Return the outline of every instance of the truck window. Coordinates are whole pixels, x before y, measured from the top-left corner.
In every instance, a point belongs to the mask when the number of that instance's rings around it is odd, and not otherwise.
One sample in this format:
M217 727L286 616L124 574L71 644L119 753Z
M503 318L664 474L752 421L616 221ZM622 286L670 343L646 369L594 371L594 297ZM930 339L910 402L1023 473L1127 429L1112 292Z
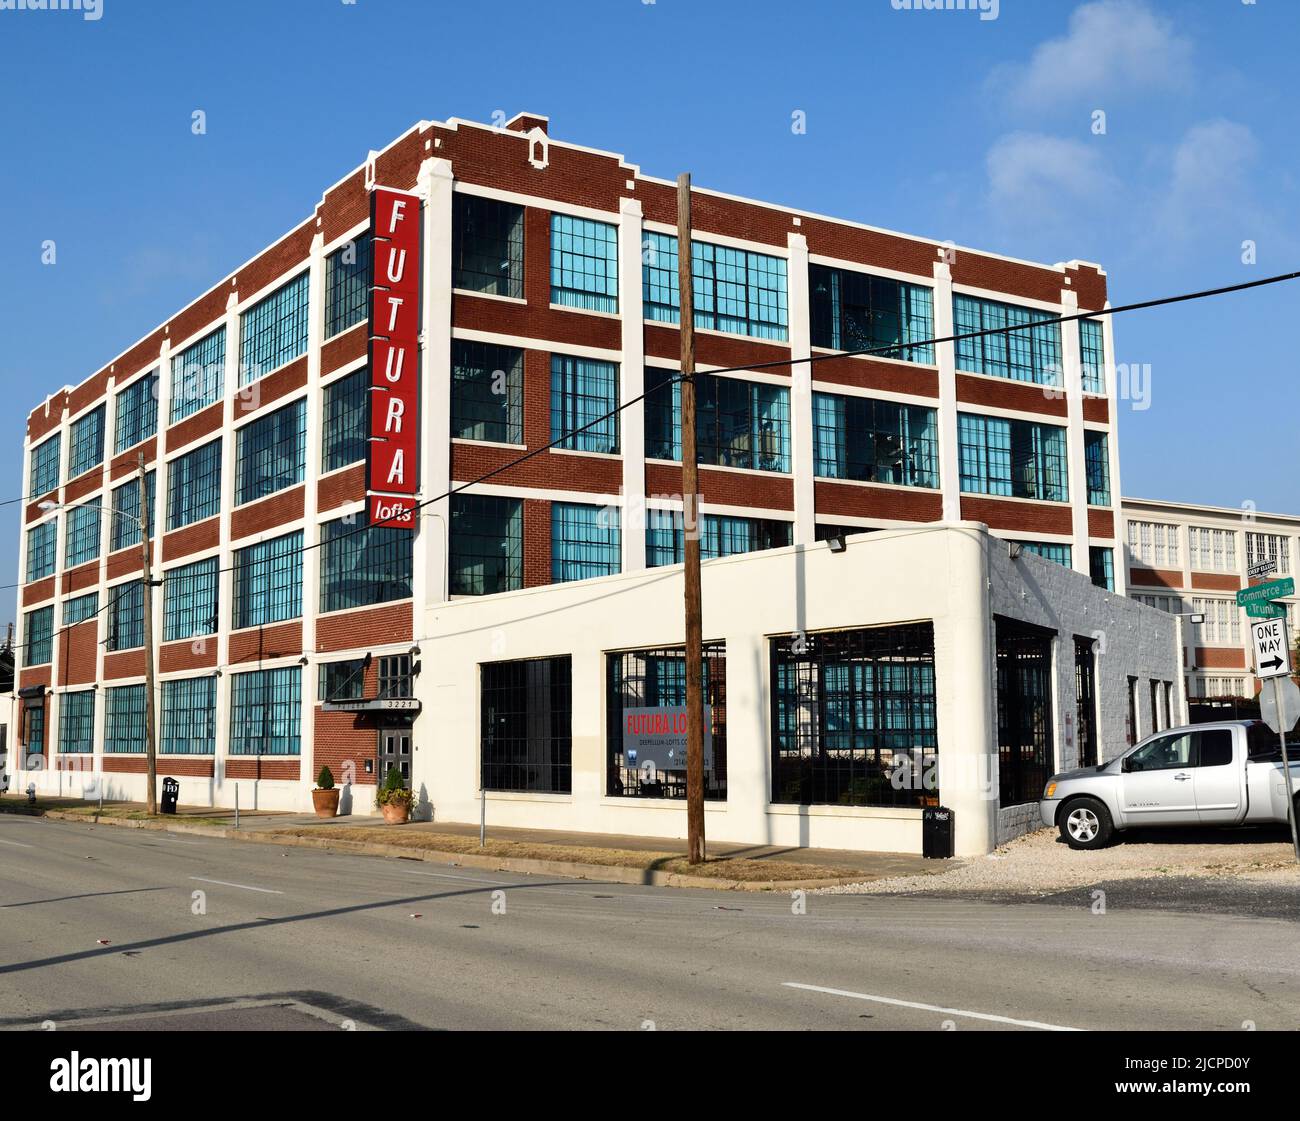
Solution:
M1227 766L1233 762L1233 753L1232 732L1228 729L1212 729L1197 733L1199 750L1197 766L1202 767Z
M1261 721L1248 725L1247 732L1248 756L1250 760L1281 760L1281 752L1278 734ZM1300 737L1293 731L1287 735L1288 758L1293 761L1300 760Z
M1196 733L1181 733L1156 739L1136 751L1128 757L1127 769L1131 771L1150 771L1186 767L1191 765L1193 741Z

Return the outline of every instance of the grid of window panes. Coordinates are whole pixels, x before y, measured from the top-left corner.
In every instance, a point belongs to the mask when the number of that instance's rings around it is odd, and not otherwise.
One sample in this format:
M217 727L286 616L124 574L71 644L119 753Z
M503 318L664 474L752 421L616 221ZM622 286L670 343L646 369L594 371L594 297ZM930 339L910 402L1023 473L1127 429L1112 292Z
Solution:
M1187 605L1181 596L1151 595L1134 593L1131 598L1138 602L1172 614L1178 614L1187 610Z
M110 552L138 544L141 538L142 513L141 509L139 479L137 475L113 490L111 500L110 531ZM146 492L151 530L157 519L156 490L156 471L148 471L146 475Z
M54 572L56 565L57 520L51 520L33 527L27 531L25 578L29 582L48 576Z
M934 336L933 295L931 288L888 278L817 265L810 265L811 345L825 349L855 351L891 347L880 352L879 357L934 364L933 344L928 341Z
M221 439L213 441L170 461L168 468L168 491L167 528L170 530L194 523L215 515L219 512L221 500Z
M246 385L304 353L307 345L308 313L308 273L304 273L262 300L241 315L240 367L239 384Z
M451 497L449 528L449 595L480 595L519 589L523 586L522 504L520 499L464 494Z
M105 406L102 404L71 425L68 475L68 479L75 479L103 461Z
M1146 565L1153 567L1175 567L1180 565L1180 529L1177 525L1131 520L1128 524L1129 546L1133 558Z
M98 556L100 552L102 511L98 504L72 506L67 511L65 527L65 566L70 567L83 563Z
M230 755L262 755L297 756L300 749L301 666L293 666L232 675L231 680Z
M619 416L614 410L618 394L618 365L608 362L553 353L551 391L551 438L561 448L594 452L617 453L619 449Z
M1193 526L1188 528L1189 548L1189 563L1191 568L1205 571L1238 572L1236 531Z
M452 261L453 287L469 291L513 298L523 298L524 209L518 205L458 192L454 195Z
M614 313L618 311L618 262L616 226L553 212L551 219L550 274L551 302L557 305Z
M692 241L692 274L695 327L760 338L786 340L788 332L787 260L781 257ZM643 242L643 290L645 318L674 324L680 321L678 240L675 235L646 232Z
M710 559L787 546L792 543L792 526L790 522L724 515L704 514L700 520L701 559ZM654 509L646 511L646 565L652 567L680 563L684 558L684 538L682 511Z
M1204 622L1194 625L1196 643L1206 645L1238 645L1241 641L1241 608L1231 599L1192 597L1192 612L1204 615Z
M568 503L551 503L552 542L552 581L557 583L619 573L621 565L620 544L620 517L618 508Z
M1110 591L1114 591L1114 572L1113 549L1109 547L1091 546L1089 550L1090 576L1094 585Z
M137 648L144 646L143 609L143 582L137 578L108 590L108 626L107 649L113 651Z
M219 590L218 557L214 556L165 572L163 583L164 615L163 640L168 641L187 639L216 633L218 625L218 602Z
M173 679L162 682L162 708L159 753L171 755L207 755L215 753L215 715L217 678L213 675L194 678Z
M94 747L93 739L95 694L93 690L63 693L59 699L59 742L58 749L60 754L80 754L93 753Z
M683 646L629 651L607 654L607 699L606 760L607 794L612 797L685 798L684 757L680 767L669 766L661 756L654 759L656 766L652 771L631 751L624 753L625 714L632 709L670 710L659 715L674 717L685 711L686 697L685 655ZM725 801L727 782L726 719L726 655L724 642L703 643L702 687L706 715L705 740L704 798Z
M1085 462L1087 482L1088 504L1099 506L1109 506L1111 502L1109 471L1108 437L1106 433L1085 429Z
M365 659L352 659L321 664L318 669L318 700L322 702L335 701L359 700L363 698L366 666Z
M48 493L57 487L59 482L59 464L61 445L61 438L57 434L50 437L32 449L30 455L30 464L29 497L36 498Z
M209 334L178 354L172 361L170 419L174 423L222 399L226 350L226 333L224 327Z
M303 533L299 531L237 550L234 555L232 625L235 630L298 618L301 614Z
M381 698L410 698L413 694L413 686L411 657L409 653L385 656L378 659L377 670L377 696Z
M933 781L938 752L933 628L929 623L788 636L772 639L772 802L783 804L915 806L937 802L939 792Z
M326 321L325 338L329 339L368 318L371 280L372 256L370 234L364 233L345 243L326 258Z
M1275 566L1274 571L1279 574L1291 574L1290 539L1284 535L1246 532L1246 557L1248 567L1271 561Z
M155 370L126 387L115 396L114 452L118 453L139 443L155 434L157 430L158 374Z
M959 415L958 444L961 488L963 492L1063 502L1068 500L1066 445L1065 429L1057 426L963 413Z
M386 525L366 526L354 518L326 522L321 526L320 611L325 612L359 607L403 599L411 596L413 534L410 529Z
M1079 320L1081 357L1082 390L1086 393L1103 394L1105 390L1105 354L1103 326L1099 320Z
M93 592L70 599L65 600L62 606L61 623L66 627L88 620L98 614L99 597L97 592Z
M110 754L143 753L145 746L145 684L108 687L105 696L104 752Z
M1036 541L1017 541L1023 550L1065 567L1072 567L1073 562L1072 547L1066 544Z
M789 471L790 442L789 391L785 387L705 374L695 375L697 408L697 460L703 464L782 472ZM681 460L681 384L673 372L651 368L646 370L645 433L647 458Z
M455 339L452 345L451 433L453 438L521 444L523 439L523 352L517 348Z
M23 630L24 640L23 665L28 666L49 663L52 659L52 646L54 609L51 605L25 613Z
M821 477L925 487L938 487L937 413L934 409L837 394L813 393L814 474Z
M22 742L28 755L39 755L44 753L45 747L45 707L41 705L29 706L25 705L23 709L23 720L25 727L25 733Z
M958 369L1033 383L1058 386L1062 384L1061 336L1059 323L1042 323L1052 318L1050 312L963 295L954 295L955 330L957 335L1022 325L1021 329L969 338L959 338L956 344L956 365Z
M306 399L300 399L246 425L236 432L236 505L251 502L302 482L304 478L306 443Z
M370 379L369 367L363 367L327 385L323 391L322 440L321 472L328 472L365 459L368 447Z
M572 669L569 655L535 660L484 663L481 668L481 785L486 790L571 793L571 753Z

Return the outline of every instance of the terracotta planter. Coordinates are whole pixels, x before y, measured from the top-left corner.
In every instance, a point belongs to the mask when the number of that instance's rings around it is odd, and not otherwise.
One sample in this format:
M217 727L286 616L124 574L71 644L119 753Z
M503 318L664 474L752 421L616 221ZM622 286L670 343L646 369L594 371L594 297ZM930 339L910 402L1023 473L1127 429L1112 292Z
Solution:
M408 822L410 804L404 803L386 803L381 806L381 811L386 824L399 824Z
M326 790L314 788L311 792L316 816L323 818L334 818L337 814L340 796L340 791L337 787Z

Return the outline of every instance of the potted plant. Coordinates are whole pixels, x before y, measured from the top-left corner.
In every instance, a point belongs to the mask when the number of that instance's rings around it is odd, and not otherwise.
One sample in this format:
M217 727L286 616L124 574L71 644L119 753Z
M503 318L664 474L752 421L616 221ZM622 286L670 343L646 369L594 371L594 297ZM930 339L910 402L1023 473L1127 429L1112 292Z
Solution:
M401 774L396 766L390 766L384 782L376 791L376 803L379 807L386 823L393 824L405 823L408 819L413 799L413 791L406 786Z
M340 792L335 786L333 776L328 766L322 766L317 779L316 787L312 791L314 810L317 816L323 818L334 818L337 814L340 796Z

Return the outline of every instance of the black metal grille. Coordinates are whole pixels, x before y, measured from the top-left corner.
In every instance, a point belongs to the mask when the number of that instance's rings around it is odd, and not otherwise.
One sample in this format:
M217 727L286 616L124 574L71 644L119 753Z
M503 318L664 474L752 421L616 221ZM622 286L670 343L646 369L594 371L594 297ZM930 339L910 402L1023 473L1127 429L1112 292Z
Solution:
M523 298L523 265L524 219L522 206L461 193L456 193L453 225L453 284L456 288L514 298Z
M569 655L535 660L486 663L481 668L481 747L483 788L488 790L569 793L571 789L571 742L572 670Z
M1051 636L1047 633L1000 617L996 622L997 700L998 709L999 791L1001 805L1008 806L1037 800L1051 771L1053 733L1051 695Z
M371 241L369 233L363 233L331 254L326 261L326 339L330 338L368 318L372 263Z

